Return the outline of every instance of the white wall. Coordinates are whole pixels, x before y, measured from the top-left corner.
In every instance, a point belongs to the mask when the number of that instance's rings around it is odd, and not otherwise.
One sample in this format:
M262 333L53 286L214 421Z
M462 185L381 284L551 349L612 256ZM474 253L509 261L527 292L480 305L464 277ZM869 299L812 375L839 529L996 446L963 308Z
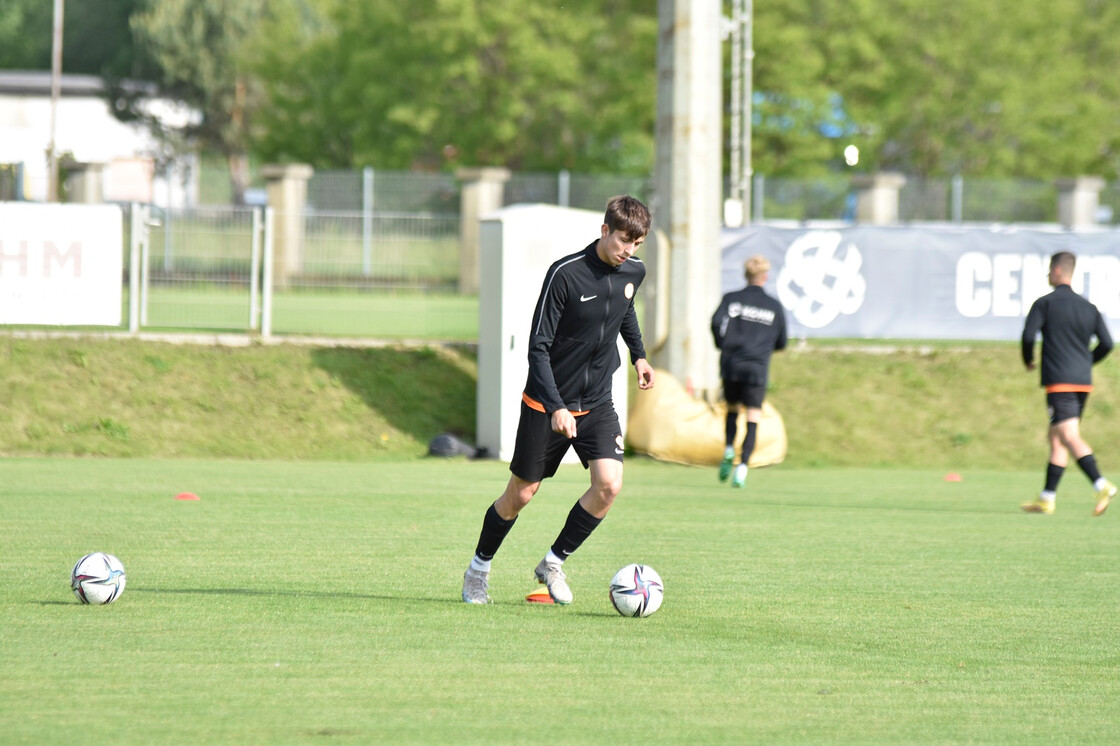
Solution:
M528 371L528 343L532 318L546 271L556 259L582 249L599 237L603 213L544 205L521 205L505 208L482 219L480 234L479 336L476 433L478 444L500 459L508 460L512 457L523 391ZM627 349L620 339L618 343L622 364L614 376L614 402L625 437L628 410L628 384L634 373ZM569 451L567 462L579 462L573 451Z
M112 115L105 100L96 96L66 96L58 99L55 144L57 154L71 153L78 162L105 164L105 201L150 201L166 206L181 207L196 203L197 187L183 183L184 175L182 167L170 180L156 176L145 189L139 189L135 180L137 159L150 160L159 148L144 126L122 123ZM48 151L50 143L51 106L49 97L36 94L0 94L0 163L23 163L26 186L25 199L46 201L49 183ZM151 109L171 124L182 124L189 115L179 108L156 102Z

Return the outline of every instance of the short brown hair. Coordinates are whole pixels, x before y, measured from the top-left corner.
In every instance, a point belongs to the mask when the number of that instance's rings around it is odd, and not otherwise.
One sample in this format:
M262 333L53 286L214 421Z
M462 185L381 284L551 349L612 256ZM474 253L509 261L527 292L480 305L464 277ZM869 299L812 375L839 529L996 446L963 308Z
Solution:
M769 272L771 265L769 261L763 255L754 255L744 262L744 273L748 282L753 282L756 277Z
M644 237L650 232L651 216L647 206L632 196L624 195L613 197L608 201L604 218L604 222L610 231L619 231L632 240Z
M1076 257L1073 253L1066 251L1062 251L1052 255L1050 263L1050 267L1060 267L1064 273L1072 276L1076 263Z

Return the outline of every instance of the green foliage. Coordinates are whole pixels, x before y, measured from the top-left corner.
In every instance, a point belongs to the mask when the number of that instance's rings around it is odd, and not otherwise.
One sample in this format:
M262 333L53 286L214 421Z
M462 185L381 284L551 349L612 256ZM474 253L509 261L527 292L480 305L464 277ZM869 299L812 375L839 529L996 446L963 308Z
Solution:
M257 69L266 83L272 105L262 116L258 148L265 159L296 159L321 167L373 165L383 168L449 168L459 165L502 165L525 170L569 168L587 172L648 172L651 166L655 87L656 19L652 12L636 13L637 2L571 2L563 4L526 4L517 0L419 0L407 4L386 0L335 4L327 8L330 25L315 35L284 25L268 36L278 42L263 50Z
M242 0L86 0L66 7L64 70L105 75L123 116L142 116L136 93L116 85L125 76L147 79L201 113L201 120L183 132L161 132L172 149L201 144L233 159L236 197L247 181L243 152L271 161L298 160L323 168L453 169L458 166L497 165L528 171L570 170L648 175L653 168L658 8L648 0L569 0L563 3L525 3L520 0L364 0ZM925 177L954 175L1043 179L1088 174L1114 177L1120 166L1120 4L1103 0L963 0L935 5L922 0L789 0L753 4L753 170L771 177L812 176L843 170L842 149L850 143L860 147L860 171L895 170ZM49 69L51 12L48 2L0 0L0 68Z
M509 479L505 463L433 459L367 463L114 459L7 459L0 482L0 514L9 587L0 596L1 713L5 742L120 744L535 744L805 744L1112 743L1115 739L1120 629L1114 623L1118 515L1090 518L1091 499L1062 495L1055 516L1024 516L1016 506L1037 490L1037 472L965 471L961 482L945 482L939 470L753 469L742 492L717 484L714 471L629 460L625 486L610 515L565 566L576 599L570 607L526 604L523 596L537 585L530 574L588 481L580 466L563 466L523 513L493 563L490 607L471 607L459 601L460 583L486 509ZM637 560L657 568L667 586L664 606L649 619L623 619L610 608L605 587L617 568ZM118 555L128 575L125 593L110 607L80 606L66 584L74 560L97 549ZM549 703L548 728L531 703ZM175 501L186 490L201 500Z
M64 5L62 62L64 72L122 77L139 73L134 64L129 18L134 9L143 0L72 0ZM48 0L0 0L0 69L50 70L53 44L53 3Z
M1113 3L1072 0L993 0L932 5L924 0L862 0L840 4L803 1L781 5L787 11L796 5L809 10L797 23L807 29L830 64L821 70L820 83L839 93L857 130L849 140L861 146L861 168L895 170L926 176L953 174L1050 178L1082 174L1115 174L1120 164L1115 122L1120 118L1120 87L1111 71L1120 65L1120 8Z

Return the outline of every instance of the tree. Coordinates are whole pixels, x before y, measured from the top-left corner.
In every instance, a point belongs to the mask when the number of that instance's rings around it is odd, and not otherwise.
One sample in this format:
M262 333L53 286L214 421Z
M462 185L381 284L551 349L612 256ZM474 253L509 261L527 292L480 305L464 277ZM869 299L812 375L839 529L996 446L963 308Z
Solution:
M65 5L63 36L63 62L64 72L125 77L133 74L132 41L128 21L137 0L72 0ZM53 3L46 0L0 0L0 69L50 70L53 40Z
M1120 7L1100 0L969 0L934 5L922 0L851 0L842 4L813 0L785 3L781 11L803 10L794 23L804 29L830 64L821 70L821 83L836 91L853 126L852 140L861 146L866 168L897 170L925 176L956 174L1045 178L1082 174L1116 174L1117 124L1120 119L1120 96L1114 72L1120 64Z
M655 83L656 16L635 0L573 0L562 5L511 0L372 0L325 6L330 25L312 38L290 28L269 38L283 40L264 54L258 67L272 106L262 114L257 147L265 158L302 160L324 168L371 164L392 168L449 168L460 164L499 165L528 170L569 168L647 173L652 166Z
M249 132L252 118L260 103L256 81L249 73L245 50L249 48L265 14L265 0L150 0L130 18L136 46L152 61L159 72L155 90L118 91L123 115L142 119L151 130L177 149L196 145L221 153L228 160L235 201L242 202L249 179L248 166ZM168 97L192 107L199 114L187 126L171 130L143 110L142 101L153 96Z

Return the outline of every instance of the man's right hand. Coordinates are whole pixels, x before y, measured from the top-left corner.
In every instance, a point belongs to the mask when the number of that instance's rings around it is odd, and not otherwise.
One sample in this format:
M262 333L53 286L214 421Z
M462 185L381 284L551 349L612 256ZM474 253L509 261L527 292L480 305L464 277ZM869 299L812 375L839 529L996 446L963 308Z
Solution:
M574 438L576 435L576 422L575 418L568 409L559 409L552 413L551 418L552 430L557 433L562 434L569 438Z

